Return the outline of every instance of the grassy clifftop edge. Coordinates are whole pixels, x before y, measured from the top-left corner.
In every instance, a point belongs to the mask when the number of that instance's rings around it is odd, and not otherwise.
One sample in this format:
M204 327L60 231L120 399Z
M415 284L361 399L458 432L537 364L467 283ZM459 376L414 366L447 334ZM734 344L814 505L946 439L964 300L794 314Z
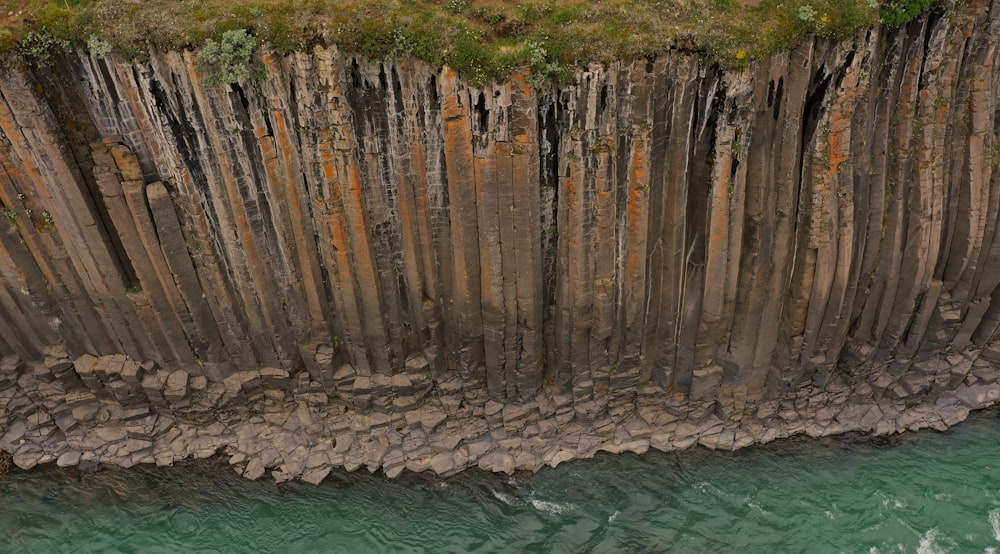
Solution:
M127 59L141 59L153 47L165 50L191 49L199 52L199 60L222 82L232 82L251 74L250 66L243 67L259 44L267 43L281 53L303 50L314 44L326 44L376 60L416 58L437 66L448 64L473 85L504 78L518 68L529 67L536 82L568 80L578 64L655 55L671 49L696 50L729 69L742 67L777 50L793 47L812 33L836 39L879 25L900 26L929 9L954 9L953 0L346 0L342 1L203 0L16 0L0 2L0 56L44 65L56 49L83 46L99 57L115 52Z

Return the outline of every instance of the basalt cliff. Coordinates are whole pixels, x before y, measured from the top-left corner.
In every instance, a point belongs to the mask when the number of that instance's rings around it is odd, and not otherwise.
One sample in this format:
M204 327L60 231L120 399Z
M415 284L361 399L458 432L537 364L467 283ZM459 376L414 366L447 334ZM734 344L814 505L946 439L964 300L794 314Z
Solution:
M537 468L596 453L703 446L730 449L801 433L817 436L856 431L883 434L926 427L943 429L1000 397L1000 3L972 0L960 15L927 15L898 30L874 29L841 43L816 38L741 71L724 71L693 53L678 51L579 70L572 85L535 89L524 72L482 89L469 86L454 72L413 62L373 63L324 46L289 56L259 54L266 78L206 87L191 52L154 52L142 63L64 51L47 67L11 67L0 79L0 443L21 468L41 463L133 465L225 454L244 476L320 481L334 468L450 473L472 466L502 471Z

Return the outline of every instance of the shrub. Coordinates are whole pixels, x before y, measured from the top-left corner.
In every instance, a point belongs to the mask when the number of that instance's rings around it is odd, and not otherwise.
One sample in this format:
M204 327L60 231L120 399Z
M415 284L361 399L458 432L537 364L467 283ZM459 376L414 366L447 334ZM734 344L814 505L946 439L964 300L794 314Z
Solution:
M251 75L250 60L256 46L256 38L248 34L245 29L228 30L223 34L220 42L208 39L198 55L199 71L205 74L204 86L208 87L218 84L235 84Z
M38 66L47 65L51 62L52 55L55 51L69 47L66 41L60 40L47 33L40 33L31 31L21 40L18 50L27 63Z
M98 59L103 59L110 55L112 48L111 43L102 39L96 35L90 35L87 41L87 47L93 58Z
M528 81L534 88L540 90L545 88L550 81L564 82L573 74L572 68L561 64L555 60L550 60L550 56L543 44L534 40L527 40L525 44L526 61L531 70Z
M918 17L922 12L930 7L934 4L934 0L894 0L882 4L881 11L881 15L882 23L891 27L898 27L906 24Z

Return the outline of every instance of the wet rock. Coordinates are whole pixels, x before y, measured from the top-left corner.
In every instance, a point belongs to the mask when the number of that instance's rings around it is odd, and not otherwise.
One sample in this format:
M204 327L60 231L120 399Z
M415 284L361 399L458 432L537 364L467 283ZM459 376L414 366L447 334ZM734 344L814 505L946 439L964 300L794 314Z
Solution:
M510 455L504 452L496 451L492 451L479 459L478 463L479 467L485 470L494 472L513 473L515 466L514 458Z
M965 420L970 413L968 407L957 403L952 404L939 405L935 408L941 420L945 426L953 426Z
M159 467L164 467L171 466L174 461L174 455L170 452L165 452L161 451L154 454L154 463Z
M57 467L63 467L74 466L80 463L82 453L79 450L69 449L57 458L56 463Z
M262 461L258 458L251 458L243 472L244 477L251 480L256 480L263 476L265 472L265 467Z
M456 468L456 464L452 454L443 452L436 455L431 458L430 465L432 471L439 475L446 475L452 472Z
M331 467L318 467L316 468L307 469L301 476L302 481L314 485L318 485L328 476L331 471Z
M955 397L968 407L973 408L981 407L995 403L1000 399L1000 384L985 384L963 387L955 392Z
M3 435L0 435L0 445L10 445L14 444L24 436L28 429L27 422L18 418L8 425Z
M397 477L407 468L405 460L400 462L390 464L386 464L383 468L384 472L388 478L392 479Z
M29 446L19 448L13 453L12 460L17 467L23 470L30 470L40 463L44 454L42 450L35 445L27 445Z
M569 451L560 449L547 462L549 466L555 468L561 463L575 459L574 453Z

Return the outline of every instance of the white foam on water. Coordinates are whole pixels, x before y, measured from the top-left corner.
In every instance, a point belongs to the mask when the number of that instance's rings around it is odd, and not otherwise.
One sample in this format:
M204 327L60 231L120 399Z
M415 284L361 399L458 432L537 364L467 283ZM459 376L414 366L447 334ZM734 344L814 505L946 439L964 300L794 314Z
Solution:
M560 514L577 509L576 505L572 503L558 503L535 499L531 495L527 498L522 497L520 498L498 491L492 489L493 496L502 502L510 506L523 506L528 501L536 510L552 514Z
M576 505L569 503L562 504L534 499L530 499L532 506L537 510L552 514L559 514L576 509Z
M611 514L608 518L608 524L612 523L617 520L618 516L620 515L620 511L616 510L615 512Z
M943 554L947 551L942 548L942 546L937 543L938 532L936 528L931 528L922 535L921 536L916 550L917 554Z
M986 547L984 550L984 554L997 554L997 549L993 547Z
M703 481L694 485L695 489L702 493L715 495L720 496L724 494L722 490L715 486L711 482Z
M515 506L515 499L513 496L497 491L492 491L494 497L501 501L510 506Z
M890 507L898 509L906 507L906 503L884 492L879 491L875 493L875 496L881 499L881 503L883 507L888 509Z
M880 552L878 548L874 546L869 548L868 554L880 554Z
M743 504L749 508L758 512L763 515L770 515L770 513L764 509L758 504L754 502L750 496L745 496L743 499Z
M1000 541L1000 510L996 509L990 511L988 515L988 519L992 527L993 532L995 540Z

